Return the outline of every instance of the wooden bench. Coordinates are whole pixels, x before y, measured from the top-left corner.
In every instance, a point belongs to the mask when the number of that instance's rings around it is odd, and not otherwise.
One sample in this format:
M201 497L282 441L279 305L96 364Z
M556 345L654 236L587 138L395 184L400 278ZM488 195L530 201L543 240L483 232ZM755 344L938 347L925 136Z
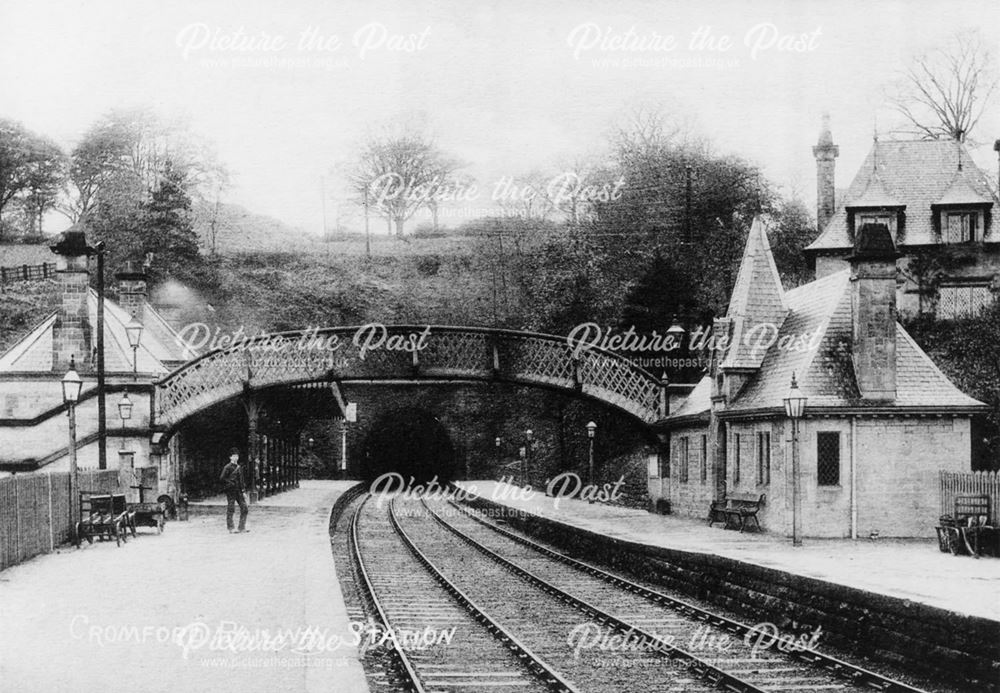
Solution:
M84 538L91 544L95 536L102 540L114 538L119 547L122 541L127 541L127 533L132 526L132 516L126 502L125 494L94 494L87 492L80 492L80 519L76 528L76 547L80 546ZM132 527L133 537L136 531Z
M751 519L759 532L761 528L756 515L765 501L765 494L745 493L729 494L724 501L713 501L710 509L709 524L715 521L724 521L726 529L734 529L738 527L741 533L747 526L747 521ZM722 520L715 519L721 515Z
M715 500L711 502L708 517L708 523L710 527L715 522L726 522L725 511L727 507L727 501L723 499L721 500Z
M936 527L939 541L939 547L942 552L950 552L954 555L972 555L978 558L984 547L988 547L989 554L998 554L997 540L998 529L994 526L990 510L991 504L989 495L961 495L954 498L954 516L945 516L940 519L940 526Z

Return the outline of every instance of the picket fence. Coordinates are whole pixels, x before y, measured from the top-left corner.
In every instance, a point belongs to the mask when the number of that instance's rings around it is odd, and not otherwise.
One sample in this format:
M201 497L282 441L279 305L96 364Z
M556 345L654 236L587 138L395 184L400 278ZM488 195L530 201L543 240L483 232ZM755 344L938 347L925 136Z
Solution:
M953 515L955 508L954 502L957 495L985 495L990 497L991 510L990 515L991 521L995 523L1000 521L1000 472L954 472L940 471L940 487L941 515Z

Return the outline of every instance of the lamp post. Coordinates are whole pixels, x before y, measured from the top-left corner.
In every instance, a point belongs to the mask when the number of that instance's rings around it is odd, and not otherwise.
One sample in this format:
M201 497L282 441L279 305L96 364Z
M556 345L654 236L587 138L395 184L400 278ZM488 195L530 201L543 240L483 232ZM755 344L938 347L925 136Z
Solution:
M528 474L528 466L530 462L530 457L533 440L533 431L530 429L526 429L525 434L526 443L525 448L525 453L522 459L522 486L527 485L528 481L527 472Z
M806 406L807 399L799 389L793 372L790 390L787 397L783 400L786 414L791 421L792 429L792 460L793 534L793 546L800 546L802 542L801 537L801 481L798 434L798 421L803 417Z
M75 357L71 357L70 368L61 380L63 400L68 409L69 429L69 469L70 479L69 518L70 534L73 541L77 542L76 523L79 514L78 505L79 501L76 438L76 428L75 407L79 399L82 388L82 381L75 369Z
M680 344L685 332L684 327L680 324L679 320L675 317L672 322L666 333L670 338Z
M122 435L121 450L125 450L125 431L126 421L131 420L133 405L126 390L118 404L119 415L122 422Z
M140 342L143 329L143 325L133 316L125 326L126 335L130 346L133 352L133 380L137 382L137 352Z
M589 441L588 477L588 484L593 486L594 482L595 471L594 464L594 442L597 425L594 421L591 421L586 424L586 428Z
M497 436L494 440L495 458L495 465L496 473L500 474L501 449L502 441L501 437Z

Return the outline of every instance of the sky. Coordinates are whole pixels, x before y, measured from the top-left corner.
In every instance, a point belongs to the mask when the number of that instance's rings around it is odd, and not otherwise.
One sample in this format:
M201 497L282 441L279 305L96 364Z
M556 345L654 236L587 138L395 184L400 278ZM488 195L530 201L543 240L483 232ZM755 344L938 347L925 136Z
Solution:
M732 2L513 0L498 1L264 0L219 1L73 0L19 2L0 0L0 117L11 118L71 149L89 125L110 109L147 106L166 119L183 119L213 146L234 177L228 200L318 234L325 224L357 223L357 211L345 198L339 175L366 137L383 123L420 119L442 149L464 162L478 189L455 211L459 220L491 205L491 194L500 180L538 170L554 176L577 160L601 160L608 152L608 136L639 105L663 108L712 141L717 152L737 154L760 166L785 195L796 195L815 208L815 166L812 154L823 112L830 112L835 143L840 146L836 185L847 187L877 132L886 133L896 124L882 92L911 56L968 27L982 27L986 36L1000 24L1000 3L994 1L826 2ZM985 116L977 134L985 144L973 155L987 171L997 171L991 143L1000 136L1000 106Z

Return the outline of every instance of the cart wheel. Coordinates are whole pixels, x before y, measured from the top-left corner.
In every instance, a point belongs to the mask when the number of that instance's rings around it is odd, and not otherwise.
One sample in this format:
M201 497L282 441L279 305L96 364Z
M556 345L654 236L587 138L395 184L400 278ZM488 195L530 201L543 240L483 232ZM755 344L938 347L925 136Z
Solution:
M964 555L964 548L962 545L962 540L960 532L957 528L949 528L948 536L949 540L949 547L952 554L956 556L960 555Z
M176 507L173 499L170 495L164 494L157 498L157 502L163 510L165 519L176 519Z

